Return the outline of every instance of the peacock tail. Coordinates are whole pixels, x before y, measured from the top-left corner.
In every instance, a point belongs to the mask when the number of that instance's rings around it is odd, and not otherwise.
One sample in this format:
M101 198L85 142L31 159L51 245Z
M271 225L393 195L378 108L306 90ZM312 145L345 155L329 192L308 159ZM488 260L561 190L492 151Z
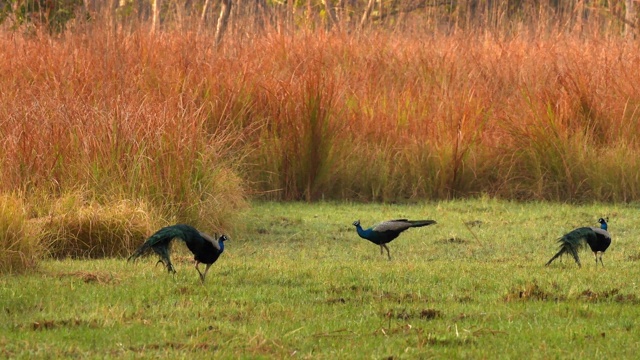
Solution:
M590 227L583 227L574 230L566 234L558 240L562 247L570 247L576 250L576 251L582 249L586 244L586 238L593 235L594 230Z
M169 257L170 245L173 238L183 236L183 231L176 225L165 227L159 230L147 239L128 259L128 261L135 260L140 257L148 254L152 251L159 255L162 263L166 265L169 272L174 272L174 270Z
M557 258L565 254L570 254L575 260L578 265L581 266L578 254L578 251L592 243L597 241L597 234L602 232L606 233L606 231L598 228L588 227L583 227L574 230L564 235L558 239L559 247L559 251L545 264L548 265Z
M409 221L409 222L411 225L411 227L421 227L430 225L438 223L434 220L419 220L417 221Z

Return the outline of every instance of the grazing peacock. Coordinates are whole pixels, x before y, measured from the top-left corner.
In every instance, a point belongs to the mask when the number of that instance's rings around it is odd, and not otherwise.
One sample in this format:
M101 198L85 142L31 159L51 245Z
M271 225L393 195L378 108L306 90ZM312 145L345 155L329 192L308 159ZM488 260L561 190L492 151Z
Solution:
M407 219L399 219L395 220L391 220L383 222L365 230L360 226L360 220L357 220L352 224L356 227L358 235L362 238L370 241L375 244L379 245L381 254L383 254L383 248L386 249L389 260L391 260L390 251L386 244L398 237L402 232L412 227L421 227L436 224L436 221L432 220L423 220L411 221Z
M206 274L210 267L219 257L224 251L224 243L227 239L227 235L222 235L216 240L207 234L199 232L198 230L191 226L183 224L179 224L171 226L164 227L148 238L127 260L134 260L152 250L161 257L158 263L163 263L169 272L175 273L175 271L169 257L170 243L174 238L178 238L184 241L189 249L194 255L195 267L199 274L202 282L204 282ZM200 272L199 265L201 263L207 264L204 273Z
M601 224L600 228L592 227L584 227L578 228L562 236L558 241L560 244L560 250L544 265L547 266L554 260L565 253L572 255L579 267L581 267L581 265L578 254L578 250L585 246L585 243L588 244L595 256L596 267L598 262L598 255L603 268L602 256L603 254L611 244L611 237L607 230L607 221L603 218L601 218L597 221Z

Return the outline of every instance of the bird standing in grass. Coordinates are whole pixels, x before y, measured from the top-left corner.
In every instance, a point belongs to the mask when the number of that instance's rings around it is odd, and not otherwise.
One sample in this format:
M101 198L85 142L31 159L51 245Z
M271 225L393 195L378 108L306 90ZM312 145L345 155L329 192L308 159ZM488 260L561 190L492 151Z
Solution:
M178 238L184 241L189 250L194 254L195 267L199 274L202 282L204 282L206 274L210 267L219 257L224 251L224 243L227 239L227 235L222 235L216 240L209 235L201 232L191 226L183 224L179 224L171 226L164 227L148 238L127 260L134 260L152 250L161 257L158 263L163 263L169 272L175 273L175 271L169 257L170 245L174 238ZM204 273L200 271L199 266L200 262L206 265Z
M603 267L602 256L611 244L611 237L607 230L607 221L603 218L601 218L597 221L601 224L600 228L592 227L584 227L578 228L562 236L558 241L560 244L560 250L544 265L547 266L558 257L566 253L571 254L575 260L579 267L582 267L578 255L578 251L587 244L594 254L597 267L598 257Z
M383 222L365 230L360 226L360 220L356 220L353 224L356 228L357 232L360 237L380 246L380 251L383 255L383 248L386 249L389 260L391 260L390 251L386 244L398 237L403 231L413 227L421 227L436 224L436 221L432 220L421 220L411 221L407 219L399 219L395 220L391 220Z

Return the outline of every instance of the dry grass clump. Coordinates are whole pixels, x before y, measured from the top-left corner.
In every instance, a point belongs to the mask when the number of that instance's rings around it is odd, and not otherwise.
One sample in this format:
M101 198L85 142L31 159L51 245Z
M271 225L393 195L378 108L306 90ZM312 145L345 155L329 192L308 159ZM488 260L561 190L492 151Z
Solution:
M550 293L541 288L537 283L533 282L534 283L527 283L522 287L514 288L502 298L507 302L516 301L545 301L550 300L557 301L562 300L565 298L559 295Z
M150 208L148 204L142 201L120 200L103 203L87 199L80 193L73 193L60 197L52 206L50 215L41 219L41 241L45 246L51 256L58 258L68 257L79 258L97 258L117 256L126 256L158 228L158 216Z
M21 198L13 194L0 194L0 273L19 273L36 267L42 251L41 247L34 233L29 231L31 227L28 222L26 207Z

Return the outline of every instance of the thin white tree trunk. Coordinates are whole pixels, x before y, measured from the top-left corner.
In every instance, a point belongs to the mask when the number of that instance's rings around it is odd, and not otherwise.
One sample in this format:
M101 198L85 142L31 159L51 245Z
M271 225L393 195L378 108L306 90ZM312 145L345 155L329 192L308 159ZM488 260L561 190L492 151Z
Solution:
M152 33L157 31L159 27L160 22L160 18L161 0L152 0L152 18L151 31Z
M626 18L625 25L625 36L628 38L634 38L634 26L636 23L636 14L634 4L634 0L625 0L625 13L626 11L625 20Z
M232 0L222 0L220 15L219 16L215 36L215 43L218 47L222 41L228 22L231 11L232 4Z
M375 4L375 0L369 0L362 17L359 25L360 29L363 29L369 21L370 16L372 12L373 8Z
M200 20L199 29L200 29L204 26L206 19L207 14L210 4L210 0L205 0L202 11Z

